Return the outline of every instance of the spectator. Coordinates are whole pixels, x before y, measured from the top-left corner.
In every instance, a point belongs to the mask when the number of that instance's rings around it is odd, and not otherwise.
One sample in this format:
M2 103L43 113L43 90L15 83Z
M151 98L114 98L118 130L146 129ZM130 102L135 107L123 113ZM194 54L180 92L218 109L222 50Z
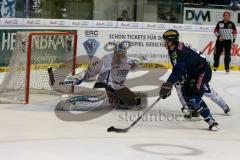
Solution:
M16 1L14 0L3 0L0 8L1 12L1 17L6 17L10 18L11 17L15 17L15 7Z
M177 19L172 12L171 14L170 12L169 21L171 23L177 23Z
M177 19L172 11L169 11L164 13L162 12L158 15L161 15L158 17L162 20L163 20L164 23L177 23L178 20Z
M120 17L117 18L117 21L131 21L131 19L128 14L128 11L127 10L123 10Z
M228 5L230 6L232 10L238 10L240 6L239 5L239 0L231 0L231 3Z

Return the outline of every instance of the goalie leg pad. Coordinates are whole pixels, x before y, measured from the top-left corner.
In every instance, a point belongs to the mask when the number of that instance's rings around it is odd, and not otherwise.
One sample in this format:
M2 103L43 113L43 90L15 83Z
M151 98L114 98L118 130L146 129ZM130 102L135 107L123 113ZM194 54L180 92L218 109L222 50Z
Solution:
M94 86L94 88L104 88L106 89L109 101L109 103L115 104L116 108L119 109L132 109L136 108L141 109L146 107L147 103L147 94L143 93L144 92L135 93L126 87L123 88L118 90L115 90L109 86L101 82L97 82Z
M132 92L131 90L126 87L123 88L118 90L116 90L116 92L121 101L123 101L123 103L129 106L136 106L137 103L136 98L137 97L136 93Z

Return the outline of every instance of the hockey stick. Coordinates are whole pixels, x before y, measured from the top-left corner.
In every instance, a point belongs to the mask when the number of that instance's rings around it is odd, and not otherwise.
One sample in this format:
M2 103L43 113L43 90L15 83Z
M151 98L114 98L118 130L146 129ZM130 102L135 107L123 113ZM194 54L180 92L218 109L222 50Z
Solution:
M78 85L83 81L84 77L79 78L79 77L80 76L78 75L74 75L78 77L73 77L73 75L71 79L70 77L68 81L65 81L59 82L59 85L74 85L74 80L78 80L79 82L75 84ZM52 68L53 67L50 67L46 70L48 71L49 79L51 85L52 87L55 83L55 79L54 74Z
M117 128L116 128L113 126L110 127L106 130L109 132L124 133L128 132L144 115L151 109L156 105L161 98L160 96L150 107L145 110L143 114L136 119L129 127L123 129Z

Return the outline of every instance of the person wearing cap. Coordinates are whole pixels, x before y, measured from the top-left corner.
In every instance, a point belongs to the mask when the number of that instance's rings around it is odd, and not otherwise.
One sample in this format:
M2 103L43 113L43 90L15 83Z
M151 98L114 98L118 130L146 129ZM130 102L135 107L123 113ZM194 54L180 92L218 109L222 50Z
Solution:
M117 18L117 21L131 21L131 18L130 18L127 10L123 10L120 16L120 17Z
M230 68L231 56L231 47L234 42L235 44L237 34L237 30L235 24L230 19L230 13L228 12L224 12L223 15L223 20L219 21L216 26L214 30L215 35L217 38L215 47L214 58L213 70L216 72L219 66L219 63L221 55L223 52L224 50L224 61L225 69L226 73L228 73Z
M181 89L183 98L191 109L197 110L199 113L209 125L209 130L215 130L213 131L219 130L219 126L212 116L208 107L202 98L205 91L204 87L210 82L212 76L212 72L209 63L206 59L202 54L202 53L179 41L179 34L177 30L171 29L164 32L162 36L164 43L165 48L168 50L168 54L170 58L171 63L173 67L172 72L165 83L163 83L160 90L159 95L162 99L164 99L171 95L171 91L174 85L180 81L183 81L183 85Z

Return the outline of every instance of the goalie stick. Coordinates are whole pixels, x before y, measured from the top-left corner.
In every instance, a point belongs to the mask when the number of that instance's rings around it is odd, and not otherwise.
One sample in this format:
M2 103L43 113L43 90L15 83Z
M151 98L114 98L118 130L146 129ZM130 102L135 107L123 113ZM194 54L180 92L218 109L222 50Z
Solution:
M144 115L151 109L156 105L161 98L160 96L151 106L144 111L142 115L137 118L129 127L123 129L117 128L116 128L113 126L110 127L106 130L109 132L124 133L128 132Z
M53 72L52 67L48 67L47 70L49 75L49 79L51 86L53 86L55 82L55 80Z
M70 79L69 77L68 80L59 82L59 85L77 85L81 84L85 77L83 76L80 77L79 74L74 76L73 75ZM49 77L49 81L52 87L55 83L55 79L54 74L52 68L53 67L50 67L47 69ZM83 73L82 71L81 73Z

